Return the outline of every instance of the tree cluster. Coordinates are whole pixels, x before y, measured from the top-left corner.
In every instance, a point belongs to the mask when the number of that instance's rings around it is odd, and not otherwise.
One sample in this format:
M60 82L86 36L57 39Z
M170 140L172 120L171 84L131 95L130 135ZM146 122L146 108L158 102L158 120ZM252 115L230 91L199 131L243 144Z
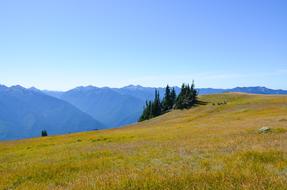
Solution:
M197 103L197 99L198 93L194 86L193 82L192 85L187 84L183 84L181 88L181 90L178 96L177 96L174 88L171 89L168 85L165 89L165 91L164 96L162 100L160 99L160 95L158 90L155 90L155 96L153 101L147 101L142 114L139 120L140 121L142 121L150 119L156 117L165 113L171 110L172 109L188 109L195 105Z
M159 91L155 90L155 96L153 101L146 101L146 104L142 114L139 120L140 121L142 121L150 119L157 116L161 115L162 111L162 104L160 98Z
M175 109L188 109L192 107L192 106L196 104L197 100L198 93L196 89L195 91L194 84L193 82L192 85L186 84L188 85L183 84L181 88L181 91L177 98L175 106Z
M44 137L48 136L48 134L46 130L42 130L41 132L41 136Z

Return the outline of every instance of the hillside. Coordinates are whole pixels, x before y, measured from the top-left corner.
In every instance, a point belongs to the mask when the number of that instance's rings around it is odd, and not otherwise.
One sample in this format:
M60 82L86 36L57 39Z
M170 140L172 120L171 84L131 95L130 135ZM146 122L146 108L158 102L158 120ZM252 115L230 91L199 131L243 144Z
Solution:
M66 135L43 138L38 138L0 143L0 189L27 189L31 190L42 189L105 189L109 190L116 189L154 189L253 189L286 189L287 179L287 96L253 95L235 93L231 94L207 95L199 97L203 104L189 110L171 112L155 119L123 128ZM261 134L257 131L262 127L270 127L272 132Z

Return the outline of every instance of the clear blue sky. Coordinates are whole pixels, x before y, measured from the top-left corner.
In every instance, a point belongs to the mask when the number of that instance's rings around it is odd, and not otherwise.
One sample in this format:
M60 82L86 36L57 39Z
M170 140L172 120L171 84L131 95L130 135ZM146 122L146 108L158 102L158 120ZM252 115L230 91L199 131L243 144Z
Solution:
M43 89L65 90L80 85L89 85L119 87L131 84L137 84L148 86L178 85L183 82L190 82L194 79L198 87L218 87L225 88L239 86L253 86L258 85L270 87L287 89L287 0L281 0L76 0L6 0L0 0L0 83L8 86L18 84L28 87L34 86Z

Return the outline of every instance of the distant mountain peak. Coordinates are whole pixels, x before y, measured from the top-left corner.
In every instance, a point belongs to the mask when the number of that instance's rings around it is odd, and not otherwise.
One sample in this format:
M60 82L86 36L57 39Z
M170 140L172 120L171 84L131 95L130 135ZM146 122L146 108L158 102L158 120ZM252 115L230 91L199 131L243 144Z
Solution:
M48 130L49 134L61 134L73 132L78 132L104 128L107 127L90 116L69 103L59 99L46 95L37 89L35 88L27 89L19 85L9 87L1 87L5 89L0 91L0 121L1 125L0 136L0 140L15 139L34 137L39 136L43 126Z
M73 89L71 90L77 90L75 91L79 90L77 91L90 90L97 89L99 88L91 85L88 86L80 86Z
M30 90L35 92L39 92L42 93L42 91L34 87L32 87L27 90Z
M251 86L249 87L236 87L232 89L269 89L263 86Z
M14 85L10 87L12 89L25 90L27 89L20 85Z
M0 83L0 89L7 89L8 87L4 85L1 85Z
M128 89L133 90L143 89L146 88L140 85L129 85L122 88L124 89Z

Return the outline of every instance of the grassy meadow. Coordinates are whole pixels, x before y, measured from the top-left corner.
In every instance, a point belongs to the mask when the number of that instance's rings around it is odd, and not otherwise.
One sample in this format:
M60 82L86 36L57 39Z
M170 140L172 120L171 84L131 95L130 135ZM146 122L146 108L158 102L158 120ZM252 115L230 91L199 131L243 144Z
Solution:
M201 96L200 100L204 103L189 110L176 110L154 119L137 124L117 129L81 133L59 136L54 136L6 142L0 142L0 190L20 189L26 190L46 190L50 189L63 190L79 189L84 190L114 190L118 189L129 190L139 190L143 189L160 190L183 189L187 190L198 189L287 189L287 96L250 95L233 93ZM259 133L258 129L262 127L270 127L271 131L267 133Z

